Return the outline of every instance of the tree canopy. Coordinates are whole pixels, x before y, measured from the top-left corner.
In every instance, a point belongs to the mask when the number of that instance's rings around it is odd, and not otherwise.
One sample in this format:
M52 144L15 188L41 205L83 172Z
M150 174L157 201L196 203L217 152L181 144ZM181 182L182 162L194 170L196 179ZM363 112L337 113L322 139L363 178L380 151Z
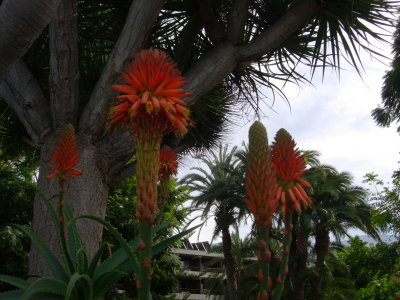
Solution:
M399 85L400 77L400 23L398 23L394 35L394 41L392 46L392 50L393 58L391 65L391 69L387 71L384 77L384 81L381 94L382 100L382 106L379 106L372 111L372 115L377 124L384 127L388 127L393 123L400 123L400 89ZM398 126L397 130L400 134L400 126Z

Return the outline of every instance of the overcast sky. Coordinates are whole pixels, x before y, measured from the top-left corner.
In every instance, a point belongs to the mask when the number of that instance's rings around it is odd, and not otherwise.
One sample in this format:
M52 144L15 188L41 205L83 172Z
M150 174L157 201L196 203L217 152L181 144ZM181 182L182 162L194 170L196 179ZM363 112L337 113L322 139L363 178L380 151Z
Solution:
M301 150L318 150L321 154L320 159L322 163L332 165L340 171L349 171L354 177L355 184L362 184L363 176L368 172L377 172L386 182L390 181L392 172L398 167L400 144L400 139L395 127L385 128L378 127L374 122L371 116L371 112L381 101L380 94L384 75L389 66L375 60L371 60L369 56L363 55L363 62L365 71L361 78L354 69L349 66L341 71L340 77L335 73L328 71L322 81L321 74L317 74L312 81L313 85L303 84L299 86L291 85L285 87L284 91L290 103L290 108L284 100L277 98L273 107L275 113L267 107L263 108L264 117L260 120L267 128L269 140L272 141L277 130L283 127L292 135ZM247 142L248 130L254 120L250 117L242 120L242 124L233 128L227 135L224 142L232 146L236 145L240 146L243 140ZM209 221L208 228L200 234L199 241L209 241L213 223ZM188 168L198 164L191 159L184 159L185 166L180 169L179 177L186 173ZM391 57L391 46L381 46L381 53ZM197 233L191 240L197 241Z

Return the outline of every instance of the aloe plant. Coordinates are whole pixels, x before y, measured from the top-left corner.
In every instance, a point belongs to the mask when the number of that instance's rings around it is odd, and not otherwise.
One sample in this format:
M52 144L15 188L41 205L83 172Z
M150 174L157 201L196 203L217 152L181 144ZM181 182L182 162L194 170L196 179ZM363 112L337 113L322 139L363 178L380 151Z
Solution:
M35 282L7 275L0 275L0 280L14 286L16 290L0 293L0 300L26 299L33 300L51 299L80 300L95 300L100 299L121 279L130 273L138 273L138 259L136 254L139 244L138 237L128 243L111 224L96 216L86 215L73 218L69 206L65 203L66 219L66 249L61 248L62 261L55 255L31 229L20 225L14 225L26 234L38 248L45 260L51 272L51 276L39 277ZM119 243L120 248L107 259L101 262L101 258L107 249L107 244L102 244L91 260L89 260L84 246L81 240L75 225L75 221L81 218L91 219L100 223L109 231ZM196 226L159 243L151 248L152 256L157 255L169 246L197 228ZM61 227L56 212L48 199L43 198L51 214L59 236L60 244L63 237ZM153 232L155 234L167 225L163 224L154 227ZM72 265L68 264L64 250L68 252Z

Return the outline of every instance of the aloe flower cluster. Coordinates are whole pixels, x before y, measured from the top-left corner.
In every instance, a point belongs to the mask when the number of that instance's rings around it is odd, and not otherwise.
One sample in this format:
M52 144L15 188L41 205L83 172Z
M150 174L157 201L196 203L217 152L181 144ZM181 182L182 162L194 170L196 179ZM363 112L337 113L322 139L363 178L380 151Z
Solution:
M271 287L272 283L269 274L269 266L271 259L271 253L269 249L269 232L272 225L272 216L276 209L278 204L276 196L277 189L275 172L272 166L272 162L270 153L268 149L268 142L266 129L260 122L256 121L250 128L249 133L249 155L245 183L245 187L248 197L245 201L254 215L255 220L258 232L258 249L257 256L259 264L258 278L259 282L259 290L257 296L257 300L263 300L268 298L268 291Z
M177 154L168 146L163 146L160 153L159 170L160 192L158 214L159 212L159 221L161 223L165 205L168 197L168 185L172 176L177 174L178 163L177 160Z
M177 154L168 146L163 146L163 147L160 152L159 173L159 181L162 182L169 181L172 176L177 174L178 163L177 160Z
M76 176L81 175L82 172L74 167L78 161L78 152L76 142L75 132L74 128L70 123L63 128L57 143L53 152L49 160L53 161L47 165L52 169L47 177L50 178L58 177L60 182L65 182L68 178L72 178Z
M272 145L272 151L273 167L276 173L278 186L278 192L277 196L281 206L281 212L282 216L286 216L286 212L291 213L294 211L301 215L301 207L307 208L311 203L311 199L304 190L303 187L310 188L310 184L300 177L306 174L304 159L296 147L296 143L288 132L284 129L280 129L275 136L275 140Z
M62 239L61 244L67 260L71 266L72 262L68 255L66 243L66 237L64 217L64 210L63 210L65 203L65 184L69 178L73 178L82 174L82 172L74 167L78 162L78 150L76 140L75 129L70 123L62 128L57 142L52 154L50 157L51 162L47 165L52 169L47 177L48 179L58 177L59 187L58 207L57 207Z
M283 129L279 130L272 145L272 149L269 148L266 130L262 123L256 121L249 129L249 154L245 185L247 196L246 202L254 216L257 228L258 250L257 254L259 266L258 276L259 284L259 289L256 300L268 300L270 295L274 299L280 299L288 269L289 252L293 227L291 221L293 212L301 213L301 209L307 207L312 203L302 186L309 188L310 184L301 178L305 173L304 160L296 146L295 142L287 131ZM280 263L279 271L275 281L275 288L270 275L269 265L271 260L271 254L269 242L269 235L272 225L272 216L280 206L280 213L285 222L284 236L282 254L277 256Z
M121 93L116 99L110 110L108 121L109 127L117 127L122 126L132 131L135 137L137 164L136 168L137 184L137 196L136 217L140 221L139 246L138 256L139 256L141 270L138 276L137 284L139 299L146 300L150 298L151 266L152 227L155 222L157 203L157 183L159 176L160 146L164 135L169 132L173 132L178 135L184 135L190 122L189 115L189 110L181 99L190 95L180 88L186 83L167 55L162 51L150 49L141 51L132 63L121 76L126 83L125 85L112 85L113 89Z

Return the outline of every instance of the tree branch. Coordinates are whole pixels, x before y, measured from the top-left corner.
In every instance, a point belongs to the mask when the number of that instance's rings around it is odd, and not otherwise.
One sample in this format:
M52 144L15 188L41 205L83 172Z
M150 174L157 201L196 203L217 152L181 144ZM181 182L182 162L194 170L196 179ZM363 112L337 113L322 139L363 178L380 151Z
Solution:
M0 85L0 94L5 99L8 104L15 112L25 127L30 137L35 145L40 144L42 139L51 129L51 125L48 108L48 104L40 88L38 83L23 62L19 61L13 67L4 81Z
M227 36L230 41L235 45L240 43L243 37L244 32L248 14L249 5L250 1L248 0L235 0L233 4L232 8L229 14L227 32Z
M62 0L38 0L34 1L28 0L4 0L1 5L0 10L0 82L5 78L12 67L26 52L35 40L54 16L57 8Z
M50 72L49 76L50 98L50 104L53 123L54 128L58 128L68 123L76 124L79 101L79 87L78 76L79 72L78 65L78 44L77 11L77 0L66 0L61 3L58 9L56 18L50 23L49 30L50 54Z
M184 100L189 106L195 103L198 99L204 95L218 84L232 72L237 65L238 62L237 47L228 42L224 42L211 50L206 54L199 61L195 63L189 71L183 74L187 81L187 85L183 88L192 95Z
M179 43L176 48L175 55L175 59L174 59L177 64L178 69L184 70L187 65L189 61L191 56L194 43L197 35L201 31L202 25L199 13L195 14L190 16L190 18L188 22L182 31L181 34Z
M240 51L240 60L243 62L251 62L261 58L262 56L275 49L287 39L292 34L303 26L309 18L315 14L317 7L317 0L296 0L291 5L287 12L276 22L247 45L242 47Z
M233 45L229 42L224 42L215 47L211 50L202 58L187 72L184 75L188 83L184 89L192 95L184 100L188 105L192 105L202 96L212 89L225 78L241 63L251 63L277 47L294 32L302 27L309 18L316 12L317 6L316 0L296 0L282 18L281 18L266 31L252 41L249 45L238 47Z
M213 9L211 0L197 0L196 4L197 3L199 10L200 15L207 35L214 44L216 45L225 39L225 32L223 26L219 22L214 10Z
M112 51L101 76L83 112L79 123L79 127L84 133L93 135L97 134L102 130L106 120L110 100L117 94L111 89L111 85L116 83L119 78L119 73L124 70L134 56L144 45L151 31L154 22L159 13L165 0L155 0L151 1L145 0L134 0L130 8L126 22L117 42Z
M109 173L108 176L108 184L111 185L117 184L119 182L135 174L136 170L136 162L132 162L121 167L119 166L116 168L111 168Z
M135 152L135 148L134 139L132 132L128 131L123 128L119 128L114 130L110 131L97 142L96 145L98 149L97 159L97 163L100 169L104 171L106 175L107 173L109 178L120 171L127 163L132 157ZM111 181L108 178L107 181Z

